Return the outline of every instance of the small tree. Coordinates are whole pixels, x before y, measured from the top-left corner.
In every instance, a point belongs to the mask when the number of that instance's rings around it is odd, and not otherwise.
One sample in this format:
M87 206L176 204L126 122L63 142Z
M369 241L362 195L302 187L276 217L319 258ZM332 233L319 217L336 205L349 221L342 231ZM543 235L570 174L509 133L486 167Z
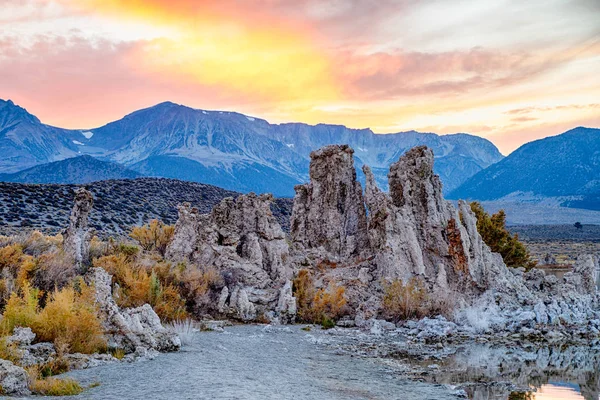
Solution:
M583 225L579 222L576 222L574 225L575 228L579 230L582 229Z
M513 235L506 229L506 216L505 211L501 210L491 216L485 211L480 203L476 202L472 202L470 206L477 218L477 229L485 243L490 247L492 251L501 254L506 265L512 267L523 267L529 270L537 265L531 258L529 252L523 243L520 242L517 234Z

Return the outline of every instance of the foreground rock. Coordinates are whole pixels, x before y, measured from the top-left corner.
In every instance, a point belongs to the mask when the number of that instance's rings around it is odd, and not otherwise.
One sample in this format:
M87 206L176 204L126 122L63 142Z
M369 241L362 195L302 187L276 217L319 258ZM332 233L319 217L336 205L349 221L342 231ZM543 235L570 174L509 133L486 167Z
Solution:
M376 319L390 316L382 306L385 287L392 281L412 282L423 290L428 312L452 316L453 322L465 327L471 332L507 332L534 337L547 336L550 340L556 331L581 331L587 335L599 334L596 321L600 319L600 297L597 290L600 270L596 257L582 257L573 271L560 280L539 270L526 271L507 267L499 254L493 253L483 241L477 229L477 219L467 203L460 200L457 207L443 198L440 178L433 173L434 155L427 147L414 147L390 167L388 176L389 194L379 190L369 166L362 168L366 178L364 194L356 175L352 149L344 145L331 145L311 153L310 182L296 187L290 230L291 244L287 243L280 227L273 217L269 207L271 196L250 194L233 199L225 199L208 214L200 214L188 204L181 205L174 239L167 250L167 258L199 266L214 266L225 279L225 283L215 299L219 313L247 321L263 316L285 322L293 321L296 311L290 280L301 269L308 269L317 289L327 289L332 282L344 287L349 317L343 323L372 328Z
M272 195L256 195L251 193L237 198L227 198L213 208L211 214L200 214L187 203L179 207L179 219L176 225L174 237L166 252L167 258L176 261L184 261L195 266L213 266L226 279L218 300L218 312L246 321L252 320L271 312L271 318L275 318L273 312L278 304L281 290L293 275L289 259L289 250L284 233L271 211L270 206ZM294 308L287 307L286 314Z
M334 259L346 259L359 256L368 250L367 222L361 185L356 179L353 157L353 151L348 145L334 145L325 147L311 153L310 174L310 183L295 186L296 193L291 220L291 237L299 252L315 249L323 249Z
M21 396L30 394L28 387L28 374L23 368L15 365L11 362L7 360L0 359L0 384L1 394Z
M162 326L159 318L150 305L146 304L140 307L121 310L114 301L112 294L111 275L101 268L92 268L89 273L88 278L94 285L96 293L96 299L108 341L109 347L125 349L126 353L134 353L142 357L153 351L166 352L179 350L181 342L177 334L168 330Z

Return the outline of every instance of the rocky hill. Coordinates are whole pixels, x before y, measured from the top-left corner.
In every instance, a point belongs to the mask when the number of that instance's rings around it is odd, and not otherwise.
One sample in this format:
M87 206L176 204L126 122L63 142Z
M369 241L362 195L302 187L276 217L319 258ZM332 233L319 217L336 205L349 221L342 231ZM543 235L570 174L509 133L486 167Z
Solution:
M42 183L79 184L112 179L133 179L141 176L141 174L114 163L102 161L88 155L84 155L37 166L12 174L0 174L0 182Z
M600 129L579 127L559 135L535 141L524 145L499 162L479 172L449 194L449 198L458 199L494 200L516 193L530 193L535 196L549 197L581 195L587 195L600 192ZM589 196L585 207L593 209L597 206L587 203L594 198Z
M86 187L94 196L94 207L90 215L90 226L97 230L98 235L105 237L126 234L132 226L144 224L150 220L157 218L171 225L177 220L177 206L182 202L189 202L201 212L207 212L225 197L236 197L240 194L209 185L168 179L150 178L140 178L131 180L110 180L81 185L0 183L0 234L10 234L23 232L23 228L37 229L48 232L57 232L68 225L68 218L72 207L75 189L79 187ZM277 199L271 209L282 226L289 226L288 217L291 212L291 199Z
M83 130L66 130L45 125L24 109L7 100L0 103L0 173L13 173L33 166L86 154L102 160L117 163L146 176L165 177L207 183L242 192L270 192L280 196L292 196L294 185L308 181L309 152L327 144L349 144L356 149L357 168L368 163L373 169L375 178L383 188L387 187L387 168L404 152L417 145L426 145L433 149L436 159L436 172L441 176L445 191L451 190L482 169L502 159L502 155L492 143L479 137L463 134L438 136L432 133L404 132L383 135L375 134L369 129L357 130L335 125L271 124L264 120L232 112L199 110L168 102L135 112L99 128Z

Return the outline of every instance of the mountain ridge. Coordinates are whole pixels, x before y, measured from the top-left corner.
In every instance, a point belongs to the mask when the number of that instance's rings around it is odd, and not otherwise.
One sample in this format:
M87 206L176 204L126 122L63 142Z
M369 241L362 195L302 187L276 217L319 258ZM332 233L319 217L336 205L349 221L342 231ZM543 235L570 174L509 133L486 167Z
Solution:
M417 145L429 145L436 155L436 171L449 191L480 170L503 158L498 149L488 140L467 134L441 135L411 131L391 134L377 134L368 129L351 129L342 125L290 123L271 124L265 120L230 111L212 111L196 109L171 102L165 102L127 114L122 118L97 128L76 130L60 129L43 124L35 117L14 132L14 126L4 126L11 136L0 135L0 148L16 147L22 158L0 157L0 172L12 173L37 165L83 155L90 155L100 160L116 163L143 175L200 181L239 191L263 191L270 184L275 195L293 196L293 186L308 180L309 152L328 144L348 144L355 149L358 169L365 163L372 167L377 180L385 190L387 183L387 167L409 149ZM33 142L43 142L46 137L47 149L26 145ZM30 137L25 143L14 138L17 134Z
M530 142L525 144L497 163L479 172L468 179L459 187L449 193L448 198L455 199L496 200L518 192L547 197L574 196L587 195L600 192L600 129L581 127L577 127L561 134Z

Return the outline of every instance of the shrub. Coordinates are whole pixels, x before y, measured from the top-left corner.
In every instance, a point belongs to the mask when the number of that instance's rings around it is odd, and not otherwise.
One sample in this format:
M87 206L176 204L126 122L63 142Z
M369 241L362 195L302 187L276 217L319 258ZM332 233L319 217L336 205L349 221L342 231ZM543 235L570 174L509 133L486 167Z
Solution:
M6 337L2 337L0 340L0 359L8 360L15 364L19 364L22 358L22 354L17 345L13 343L9 344Z
M174 234L174 226L170 225L166 225L162 222L154 219L147 225L133 228L130 234L131 237L139 242L143 249L149 251L155 250L164 256L167 246L170 242Z
M471 209L477 218L477 229L483 240L490 248L494 252L500 253L506 265L510 267L522 267L529 269L535 267L536 263L532 260L528 251L524 244L520 242L517 234L513 235L506 229L506 216L504 211L502 210L491 216L484 210L480 203L473 201L470 205Z
M15 292L12 293L6 305L2 318L2 332L6 335L12 334L13 329L18 326L25 327L33 327L36 325L38 308L39 290L31 288L27 282L21 290L21 296Z
M76 265L72 261L63 251L55 251L43 254L38 257L35 267L28 273L26 277L31 279L33 285L47 293L51 292L56 288L62 288L68 286L77 275Z
M428 300L427 293L421 280L414 278L405 284L402 280L396 280L384 283L384 294L382 302L384 316L389 319L396 321L419 317L423 316L427 311L423 309Z
M79 394L83 392L82 386L75 380L71 378L55 378L51 377L47 378L40 378L38 373L34 372L30 372L30 381L29 388L33 393L44 396L70 396Z
M293 280L293 291L296 298L298 310L298 316L302 321L321 324L325 328L333 327L336 320L340 318L344 313L344 308L346 304L345 293L345 288L334 283L330 282L327 288L316 289L310 272L306 270L300 270L297 277Z
M68 347L69 351L89 354L103 350L106 346L102 325L94 299L93 288L80 281L78 285L81 292L76 291L74 287L67 287L61 290L56 290L51 296L49 301L39 314L34 331L39 341L58 342L65 343Z
M115 297L117 304L121 307L139 307L146 303L150 304L161 318L168 321L182 319L187 316L185 302L176 287L172 283L161 282L158 272L162 264L156 266L157 271L134 263L128 260L127 256L120 254L118 255L106 256L94 261L94 266L104 268L108 273L112 274L119 287Z
M15 326L30 327L36 335L36 339L40 341L54 342L57 348L67 348L70 352L93 353L104 349L106 345L103 335L102 325L97 313L97 309L94 302L93 289L81 281L78 285L81 292L76 291L73 286L54 291L45 307L40 310L39 303L39 290L30 288L29 283L25 284L21 291L21 296L14 292L7 303L2 320L2 330L4 334L11 334Z
M16 276L19 269L24 256L23 250L21 245L15 244L11 244L4 247L0 248L0 270L8 270L12 276Z

